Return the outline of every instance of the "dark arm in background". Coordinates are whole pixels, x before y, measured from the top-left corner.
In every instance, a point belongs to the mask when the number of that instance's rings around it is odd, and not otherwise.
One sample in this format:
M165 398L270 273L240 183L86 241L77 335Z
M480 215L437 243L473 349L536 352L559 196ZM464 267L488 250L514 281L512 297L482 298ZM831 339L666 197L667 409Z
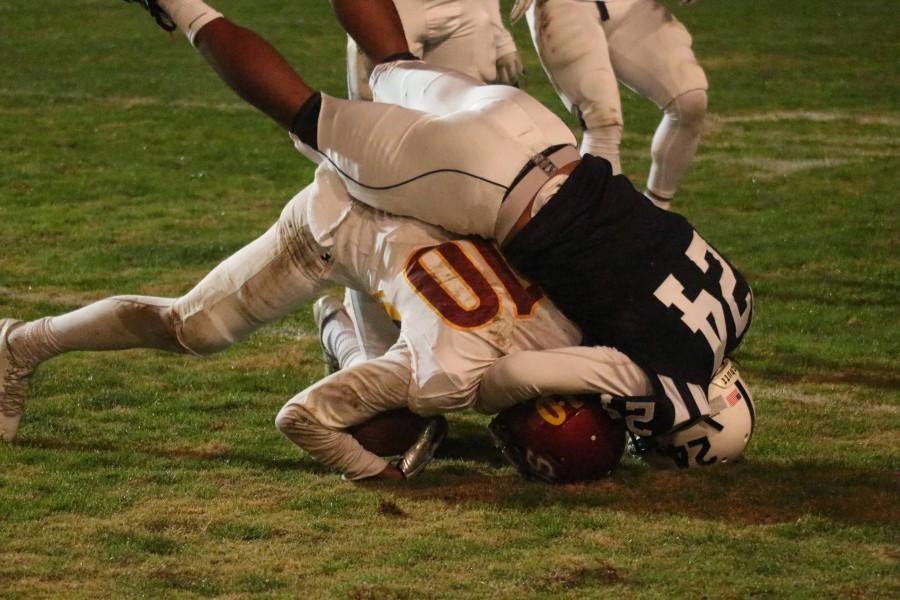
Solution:
M196 33L194 44L224 82L243 99L266 114L285 129L290 129L299 109L315 92L273 46L257 34L224 18L219 18L209 22ZM376 65L387 58L408 52L407 42L396 8L391 0L331 0L334 10L340 22Z

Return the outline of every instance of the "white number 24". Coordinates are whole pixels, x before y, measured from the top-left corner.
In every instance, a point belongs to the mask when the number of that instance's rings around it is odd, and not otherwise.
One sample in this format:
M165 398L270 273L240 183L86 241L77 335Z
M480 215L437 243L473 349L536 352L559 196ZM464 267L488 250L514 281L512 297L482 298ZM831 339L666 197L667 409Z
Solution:
M715 365L719 365L722 361L727 343L727 332L723 305L713 296L703 289L693 301L685 296L684 287L677 278L670 274L656 290L654 294L665 306L674 306L682 312L682 321L695 333L700 331L716 356ZM748 325L751 308L751 296L748 292L743 313L739 310L734 295L736 280L734 273L729 264L695 231L691 242L685 253L702 272L707 272L710 266L707 257L712 256L722 268L719 285L735 326L735 335L740 336ZM708 321L711 315L713 323Z

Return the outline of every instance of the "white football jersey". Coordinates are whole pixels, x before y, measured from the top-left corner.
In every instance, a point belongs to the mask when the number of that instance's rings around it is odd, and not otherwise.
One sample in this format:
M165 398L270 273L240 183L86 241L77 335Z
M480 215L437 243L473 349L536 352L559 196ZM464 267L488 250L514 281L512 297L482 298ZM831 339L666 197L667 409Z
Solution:
M423 415L471 407L483 371L498 358L518 350L534 350L577 345L582 337L578 328L562 315L539 290L516 275L507 264L494 244L479 238L458 238L439 228L411 219L397 217L353 201L346 193L338 176L327 168L319 168L316 183L334 193L317 194L308 205L308 218L318 242L329 248L335 264L331 279L364 291L381 301L392 318L401 323L401 335L411 350L413 376L410 385L410 408Z

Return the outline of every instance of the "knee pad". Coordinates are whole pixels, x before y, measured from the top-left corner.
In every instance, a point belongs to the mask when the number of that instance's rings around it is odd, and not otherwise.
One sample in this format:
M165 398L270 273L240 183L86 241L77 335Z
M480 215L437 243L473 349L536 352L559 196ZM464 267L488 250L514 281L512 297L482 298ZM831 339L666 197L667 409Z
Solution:
M684 93L676 97L664 109L665 114L677 119L683 125L699 125L703 120L707 111L708 99L706 90L702 89L696 89Z
M181 318L177 304L171 308L175 325L175 334L180 345L188 353L200 356L213 354L231 346L237 339L226 325L212 318L208 311L203 310L192 314L186 318Z
M275 426L280 432L289 437L291 433L296 432L298 425L302 424L304 420L302 413L295 404L289 403L282 407L276 416L275 421Z

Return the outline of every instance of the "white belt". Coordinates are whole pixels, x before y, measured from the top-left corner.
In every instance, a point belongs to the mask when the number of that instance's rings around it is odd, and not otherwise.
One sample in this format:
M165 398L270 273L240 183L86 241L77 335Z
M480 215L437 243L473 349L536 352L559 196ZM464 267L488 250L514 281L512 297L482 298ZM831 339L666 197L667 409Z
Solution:
M539 153L530 159L532 167L508 193L500 208L494 232L494 236L498 243L503 243L510 234L521 216L528 208L530 203L541 188L564 167L581 159L579 152L574 146L567 145L553 152L547 156Z

